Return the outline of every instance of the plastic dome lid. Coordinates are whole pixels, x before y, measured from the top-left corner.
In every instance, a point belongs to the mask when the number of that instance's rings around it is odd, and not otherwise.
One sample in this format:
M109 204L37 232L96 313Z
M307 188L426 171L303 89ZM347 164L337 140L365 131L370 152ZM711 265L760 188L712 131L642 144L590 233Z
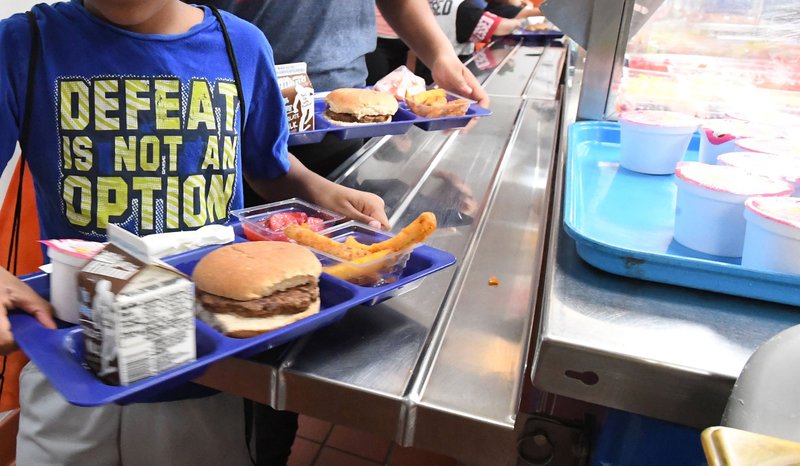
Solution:
M762 217L782 224L795 229L800 229L800 198L794 197L757 197L750 197L745 203L746 209Z
M724 165L740 168L748 172L770 177L782 179L792 183L796 183L800 181L800 158L787 155L744 152L731 152L721 154L717 157L717 161Z
M692 127L696 128L700 125L700 120L696 118L682 113L666 111L646 110L637 110L623 113L619 116L619 120L636 124L648 126L655 126L675 128Z
M738 140L734 143L737 147L745 151L754 152L774 154L784 154L800 156L800 141L795 139L777 138L744 138Z
M695 162L684 162L679 164L675 172L676 176L687 183L718 192L746 196L754 196L758 195L769 196L787 196L793 192L792 186L783 181L749 173L741 168L722 165L712 165Z

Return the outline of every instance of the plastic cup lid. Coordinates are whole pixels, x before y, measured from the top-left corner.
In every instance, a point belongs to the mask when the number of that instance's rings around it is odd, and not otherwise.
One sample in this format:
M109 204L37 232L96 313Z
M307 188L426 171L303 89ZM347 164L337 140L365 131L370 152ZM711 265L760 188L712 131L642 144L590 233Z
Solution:
M774 154L784 154L800 156L800 141L792 139L780 138L745 138L737 140L734 144L738 147L746 151Z
M793 228L800 229L800 198L794 197L750 197L745 204L746 208L764 218L775 221Z
M77 239L66 239L62 240L43 240L40 242L48 247L48 251L54 251L82 259L90 259L106 245L104 243L88 241Z
M793 187L783 181L749 173L741 168L722 165L710 165L697 162L684 162L679 164L675 172L676 176L685 182L714 191L746 196L764 195L769 196L786 196L793 192Z
M738 138L743 137L750 137L758 135L759 130L754 124L741 120L729 118L721 118L719 119L711 119L703 121L700 125L702 129L711 134L719 136L726 135L734 136Z
M800 179L800 158L786 155L754 153L748 152L731 152L722 154L717 157L718 162L728 166L738 167L748 172L770 177L782 179L792 183L797 183Z
M620 120L636 124L648 126L656 126L680 128L681 127L695 127L699 126L700 120L694 117L682 113L666 111L644 110L624 112L619 117Z

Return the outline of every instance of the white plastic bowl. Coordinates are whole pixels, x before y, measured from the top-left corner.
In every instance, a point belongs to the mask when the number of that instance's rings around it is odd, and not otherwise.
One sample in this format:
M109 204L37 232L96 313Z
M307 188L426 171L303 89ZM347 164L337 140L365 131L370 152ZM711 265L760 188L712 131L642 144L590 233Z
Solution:
M762 197L753 197L746 201L744 215L747 223L741 265L748 268L783 273L800 274L800 198Z
M744 121L733 119L713 119L702 122L700 129L699 162L711 164L717 164L717 156L723 153L734 151L736 148L734 142L739 138L755 136L758 130L755 126Z
M786 182L750 174L740 168L717 165L709 165L696 162L687 162L679 165L675 172L676 176L677 193L674 240L688 248L712 255L728 257L738 257L742 255L746 222L743 216L745 199L755 195L778 196L789 196L792 192L792 187Z
M741 152L731 152L718 155L718 164L737 167L754 174L783 180L791 184L794 189L794 196L800 196L800 158L787 155Z
M694 132L699 127L699 120L681 113L660 111L634 111L623 113L619 118L621 133L621 148L620 165L629 170L641 173L659 175L672 174L676 166L684 156Z

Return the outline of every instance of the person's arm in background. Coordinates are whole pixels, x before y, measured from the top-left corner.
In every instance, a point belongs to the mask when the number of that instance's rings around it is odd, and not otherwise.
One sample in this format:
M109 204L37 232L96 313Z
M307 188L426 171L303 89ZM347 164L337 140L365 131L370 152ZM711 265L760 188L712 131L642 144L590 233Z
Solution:
M510 34L516 29L522 26L523 19L510 19L502 17L473 5L466 1L460 4L457 10L456 19L456 38L458 42L489 42L494 35L500 36Z
M459 94L477 101L480 106L488 107L489 103L488 95L474 76L459 59L448 39L436 22L427 0L375 0L387 22L419 58L431 71L433 79L441 88Z
M323 207L340 213L352 219L378 227L390 228L389 221L384 210L384 202L380 197L374 194L339 185L313 172L306 167L293 155L289 154L290 169L284 176L271 179L255 179L247 176L247 181L254 190L267 201L274 201L298 197Z

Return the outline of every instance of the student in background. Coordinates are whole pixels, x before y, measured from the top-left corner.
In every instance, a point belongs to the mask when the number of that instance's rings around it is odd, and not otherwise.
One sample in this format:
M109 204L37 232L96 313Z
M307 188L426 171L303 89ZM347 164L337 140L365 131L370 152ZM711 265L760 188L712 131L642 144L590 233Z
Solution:
M267 200L298 196L365 222L388 225L381 198L334 184L308 170L287 151L288 129L269 44L257 29L236 17L170 0L75 0L34 7L33 22L18 14L0 23L0 166L7 164L19 139L33 176L43 239L78 238L103 241L107 224L112 222L140 235L187 229L226 221L231 210L241 207L243 177ZM70 406L52 387L33 364L27 364L20 379L21 412L16 463L22 466L45 464L250 464L245 446L242 399L225 394L189 399L198 393L169 393L174 401L93 408ZM5 269L0 269L0 347L6 352L14 341L6 314L14 308L33 314L45 326L53 327L49 304ZM38 65L29 76L29 62Z

